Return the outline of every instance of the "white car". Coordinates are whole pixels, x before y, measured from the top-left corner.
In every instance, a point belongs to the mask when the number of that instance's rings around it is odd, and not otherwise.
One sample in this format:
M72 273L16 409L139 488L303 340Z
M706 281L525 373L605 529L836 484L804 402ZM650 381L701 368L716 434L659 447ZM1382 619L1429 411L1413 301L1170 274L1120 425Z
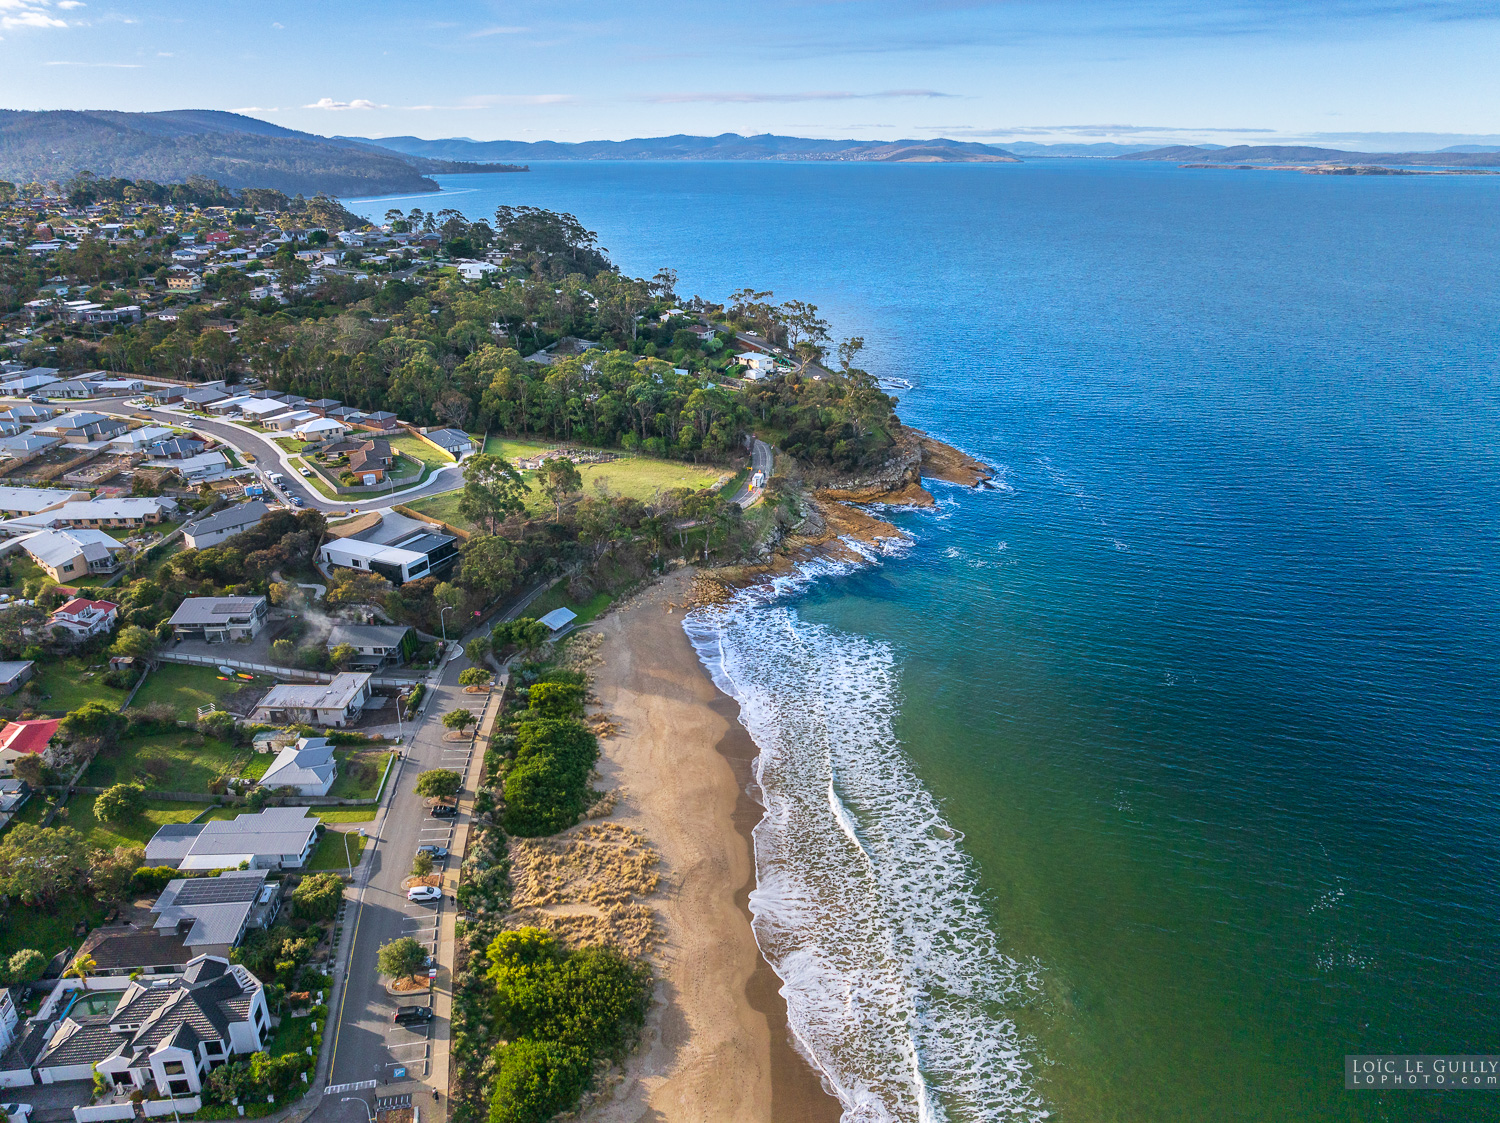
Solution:
M407 897L409 901L422 902L440 900L442 896L441 888L426 885L413 887L408 890Z

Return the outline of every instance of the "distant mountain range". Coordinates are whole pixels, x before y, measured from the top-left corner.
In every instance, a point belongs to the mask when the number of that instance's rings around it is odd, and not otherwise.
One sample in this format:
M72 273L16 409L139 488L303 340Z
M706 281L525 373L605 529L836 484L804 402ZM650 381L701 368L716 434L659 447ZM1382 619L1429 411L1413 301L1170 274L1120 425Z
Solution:
M1500 166L1500 151L1470 151L1468 146L1446 149L1441 152L1373 153L1304 146L1253 146L1243 145L1221 148L1187 145L1177 145L1117 156L1121 160L1140 160L1226 164L1274 163L1473 167L1482 166Z
M228 187L266 187L292 194L366 195L439 190L431 173L522 170L426 159L358 141L332 139L288 129L244 115L209 110L184 110L150 113L102 111L0 111L0 179L16 182L67 180L85 169L99 175L172 183L198 176L214 179Z
M430 140L407 136L379 138L337 138L388 149L409 156L454 161L609 160L762 160L906 162L1018 162L1018 156L998 147L943 138L887 142L815 139L769 135L745 136L729 133L711 137L680 135L619 141L563 142L476 141L466 138Z

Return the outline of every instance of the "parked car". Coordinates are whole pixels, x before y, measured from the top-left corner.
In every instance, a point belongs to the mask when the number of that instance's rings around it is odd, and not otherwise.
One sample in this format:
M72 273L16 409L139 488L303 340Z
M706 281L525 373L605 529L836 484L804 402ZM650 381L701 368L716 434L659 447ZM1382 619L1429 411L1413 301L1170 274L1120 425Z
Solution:
M306 467L304 467L299 470L301 475L305 477L311 477L313 474L313 469Z
M292 495L290 498L291 503L296 507L300 508L305 505L305 501L299 496Z
M43 395L31 395L28 400L33 403L44 404L48 403L48 398Z
M409 901L422 902L440 900L442 896L441 890L436 886L414 886L408 890L407 897Z
M396 1011L392 1021L396 1024L401 1025L423 1024L432 1020L433 1014L430 1008L416 1005L400 1006Z
M430 812L433 817L444 818L456 817L458 814L458 809L457 805L440 803L435 805L431 808Z
M440 860L445 859L448 855L448 851L445 847L434 845L423 845L418 847L416 852L419 854L425 854L431 857L435 860Z

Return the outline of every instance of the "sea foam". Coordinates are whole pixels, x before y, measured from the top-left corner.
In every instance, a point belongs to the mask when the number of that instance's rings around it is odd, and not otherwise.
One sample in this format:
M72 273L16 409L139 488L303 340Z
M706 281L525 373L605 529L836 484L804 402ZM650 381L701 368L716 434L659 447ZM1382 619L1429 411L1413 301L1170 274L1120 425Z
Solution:
M889 645L806 622L785 599L807 580L849 568L835 563L815 563L793 577L742 592L732 602L689 613L684 628L717 685L740 702L742 719L760 750L755 772L765 813L754 833L757 886L750 898L755 939L780 978L796 1043L837 1091L847 1123L926 1123L1047 1118L1031 1069L1035 1053L1007 1013L1039 992L1037 968L1001 953L961 839L917 777L893 731L901 691L895 655Z

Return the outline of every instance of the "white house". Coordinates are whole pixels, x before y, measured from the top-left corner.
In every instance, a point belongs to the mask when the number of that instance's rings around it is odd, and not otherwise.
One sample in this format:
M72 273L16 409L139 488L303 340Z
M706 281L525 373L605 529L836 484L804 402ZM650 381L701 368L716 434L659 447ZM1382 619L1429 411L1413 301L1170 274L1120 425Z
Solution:
M267 428L279 431L294 430L308 422L318 419L319 415L307 410L296 410L266 419L264 423Z
M49 619L48 625L64 627L77 638L88 638L111 630L118 618L118 605L112 602L91 600L83 598L74 598L58 608Z
M201 453L180 459L151 460L147 466L156 469L173 469L181 473L184 479L190 482L200 481L216 477L228 470L228 461L224 454L216 451Z
M346 430L346 426L338 421L328 417L321 417L303 423L294 429L294 436L306 441L319 442L341 436Z
M327 796L339 773L332 744L325 738L302 738L295 743L282 749L260 780L260 785L268 790L291 789L301 796Z
M370 695L370 673L345 672L337 675L328 684L281 684L274 687L261 700L252 714L252 720L277 724L302 723L341 727L353 721Z
M308 807L269 807L258 813L241 814L230 820L169 824L158 829L145 848L146 865L167 865L184 870L232 870L244 864L252 871L302 867L311 854L322 826L319 820L308 815Z
M197 640L209 643L247 641L254 638L265 624L269 612L267 597L195 597L185 599L169 620L177 640Z
M489 262L481 261L462 261L457 263L457 270L462 278L469 281L478 281L488 274L498 272L498 266Z

